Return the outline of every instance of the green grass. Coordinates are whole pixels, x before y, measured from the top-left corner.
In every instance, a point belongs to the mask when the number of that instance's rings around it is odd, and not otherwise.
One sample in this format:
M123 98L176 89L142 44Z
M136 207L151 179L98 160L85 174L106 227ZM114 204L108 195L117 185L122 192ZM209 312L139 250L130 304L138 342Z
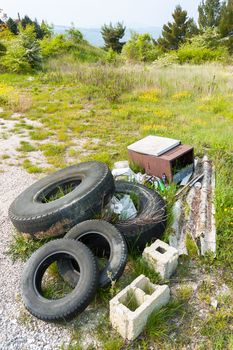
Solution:
M38 128L34 130L29 133L31 139L34 140L40 141L45 139L49 137L52 133L44 130L42 130Z
M18 150L16 151L25 152L29 152L36 151L36 149L33 145L28 142L24 141L20 141L20 147L16 149Z
M48 241L49 240L34 240L31 238L27 238L22 235L22 234L18 233L14 235L10 245L7 253L11 256L12 260L14 261L19 259L25 261L29 258L34 251L41 247L44 243Z
M41 173L45 171L44 169L36 165L34 165L27 159L25 160L24 160L22 165L24 169L25 169L30 173Z
M122 300L122 304L126 306L130 311L135 311L140 305L137 300L135 296L135 293L131 290L127 293L126 298L123 302Z

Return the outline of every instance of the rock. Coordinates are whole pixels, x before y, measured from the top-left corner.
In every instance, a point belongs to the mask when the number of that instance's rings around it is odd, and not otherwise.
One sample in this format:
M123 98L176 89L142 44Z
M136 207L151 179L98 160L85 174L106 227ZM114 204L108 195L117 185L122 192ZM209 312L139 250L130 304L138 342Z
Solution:
M214 298L211 297L210 305L215 309L216 309L218 305L218 301Z

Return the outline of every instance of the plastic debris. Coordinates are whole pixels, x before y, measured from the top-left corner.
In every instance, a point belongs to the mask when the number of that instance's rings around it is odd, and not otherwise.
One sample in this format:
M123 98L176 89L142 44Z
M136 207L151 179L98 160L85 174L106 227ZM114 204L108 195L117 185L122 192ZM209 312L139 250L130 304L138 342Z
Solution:
M182 179L181 184L180 182L180 186L185 186L189 181L192 175L192 172L190 173Z
M123 176L130 177L134 175L134 172L128 167L126 168L115 168L112 170L112 174L115 178L121 176Z
M137 215L137 211L133 202L129 195L125 195L121 198L119 199L116 197L114 195L106 208L108 212L109 211L112 213L118 214L119 215L119 219L122 220L132 219L136 217Z

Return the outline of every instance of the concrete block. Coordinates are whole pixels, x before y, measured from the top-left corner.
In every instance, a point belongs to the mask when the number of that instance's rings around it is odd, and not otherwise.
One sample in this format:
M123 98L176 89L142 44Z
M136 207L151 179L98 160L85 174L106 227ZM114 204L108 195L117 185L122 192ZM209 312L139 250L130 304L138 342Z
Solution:
M136 279L113 298L110 302L110 320L113 327L115 329L119 332L124 339L133 340L138 337L143 330L149 317L153 311L158 310L163 306L167 304L170 298L170 291L167 285L153 285L148 278L143 275L139 275Z
M163 279L167 279L173 274L177 267L178 263L178 250L175 248L170 246L166 243L160 240L156 240L154 243L144 249L143 254L142 254L145 260L160 274Z

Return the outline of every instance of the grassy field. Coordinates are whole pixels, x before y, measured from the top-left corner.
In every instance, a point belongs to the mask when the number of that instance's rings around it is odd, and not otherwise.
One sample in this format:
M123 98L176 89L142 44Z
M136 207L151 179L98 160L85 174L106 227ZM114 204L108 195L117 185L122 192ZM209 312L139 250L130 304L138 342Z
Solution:
M196 155L201 156L207 153L214 162L217 176L216 201L217 239L217 256L215 260L211 255L205 258L194 257L181 260L177 274L170 283L174 290L172 302L166 309L152 316L142 337L132 344L125 344L111 329L107 320L106 313L100 326L96 330L96 334L104 349L158 349L184 349L189 347L193 349L233 349L232 306L232 299L222 286L226 286L232 294L233 242L233 171L233 67L213 64L198 66L191 65L162 67L154 65L147 66L137 65L113 66L93 64L77 63L67 57L62 59L50 61L45 72L34 76L2 74L0 86L0 105L4 108L0 117L9 120L16 119L13 133L20 134L25 128L29 129L30 141L22 143L19 149L23 156L18 161L29 172L49 172L85 160L101 160L112 166L115 161L127 158L127 145L144 136L151 134L175 138L194 146ZM49 166L45 168L28 160L27 155L35 149L40 150L46 158ZM100 292L97 300L99 305L104 302L105 308L113 290ZM30 120L40 122L44 127L29 126L22 121L22 117L12 113L20 113ZM79 349L78 340L78 322L69 349ZM210 305L212 296L217 299L219 307L215 309ZM197 289L186 281L195 281L202 278ZM104 337L101 332L104 326L106 330ZM205 310L204 317L199 310Z

